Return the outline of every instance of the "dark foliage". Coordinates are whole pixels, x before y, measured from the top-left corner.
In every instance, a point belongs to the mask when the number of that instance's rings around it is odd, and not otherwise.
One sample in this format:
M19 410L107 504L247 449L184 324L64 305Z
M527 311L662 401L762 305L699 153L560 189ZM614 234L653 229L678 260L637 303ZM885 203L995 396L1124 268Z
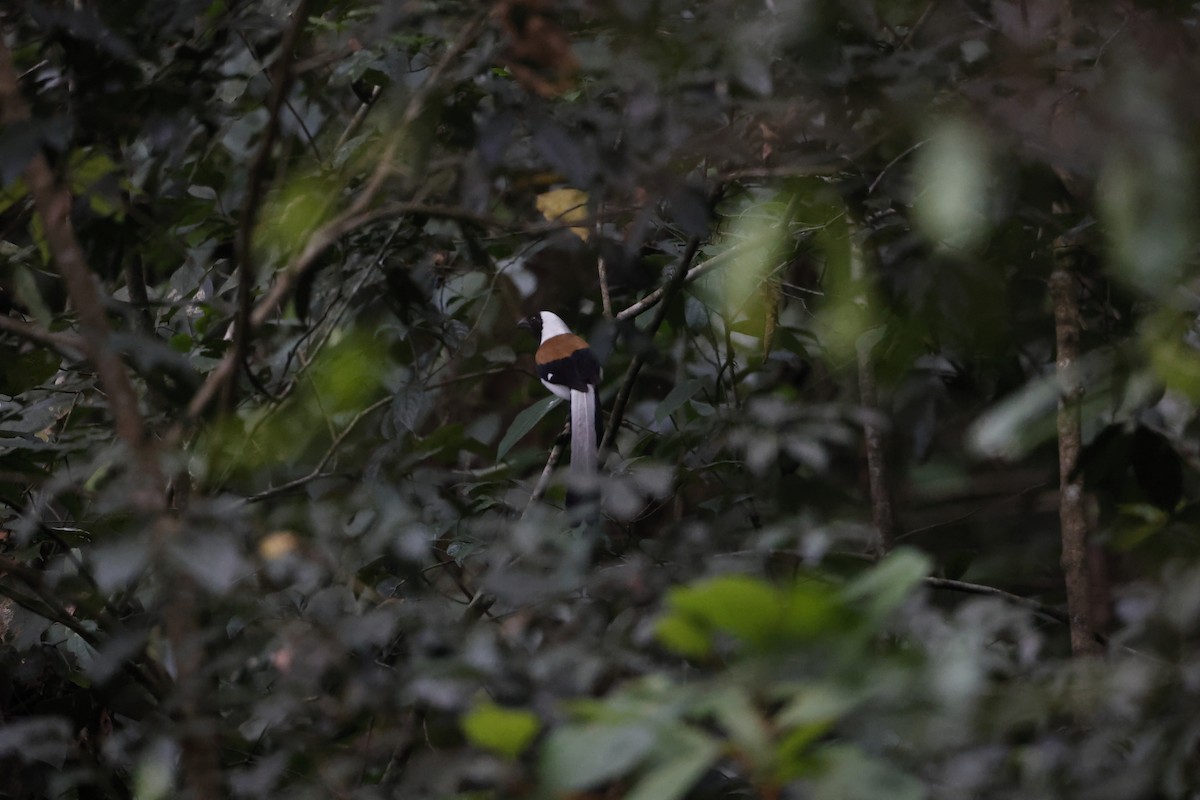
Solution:
M1196 150L1200 79L1192 4L1072 3L500 0L490 3L32 1L0 11L9 65L0 70L0 397L0 797L696 797L1193 797L1198 790L1200 592ZM557 462L564 414L537 382L522 318L543 308L562 315L602 359L609 439L600 526L571 526ZM1063 380L1081 382L1082 455L1070 477L1086 489L1091 616L1103 656L1073 659L1060 550L1056 409ZM1049 276L1070 248L1081 358L1058 372ZM62 252L77 241L97 299L80 296ZM37 192L37 175L56 175L57 216Z

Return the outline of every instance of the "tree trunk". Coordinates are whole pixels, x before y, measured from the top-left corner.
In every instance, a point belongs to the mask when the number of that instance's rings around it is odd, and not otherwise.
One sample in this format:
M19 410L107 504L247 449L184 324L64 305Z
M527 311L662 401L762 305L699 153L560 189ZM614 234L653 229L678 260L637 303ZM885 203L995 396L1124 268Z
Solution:
M1074 273L1077 254L1075 248L1060 244L1055 253L1055 268L1050 279L1050 293L1054 308L1056 351L1056 369L1060 390L1057 419L1060 483L1059 507L1061 532L1061 560L1066 590L1072 652L1078 656L1100 654L1102 650L1095 633L1090 595L1086 511L1082 476L1077 469L1081 448L1081 421L1080 406L1083 390L1078 378L1077 363L1079 358L1080 316L1078 289Z

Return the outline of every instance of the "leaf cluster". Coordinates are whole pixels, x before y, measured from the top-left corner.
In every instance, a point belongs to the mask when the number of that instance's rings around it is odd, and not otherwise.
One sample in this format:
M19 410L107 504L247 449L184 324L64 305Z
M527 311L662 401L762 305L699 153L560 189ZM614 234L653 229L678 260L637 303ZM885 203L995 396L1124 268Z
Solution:
M1196 793L1197 689L1197 399L1194 8L1101 2L1086 16L1032 4L654 2L182 3L30 1L0 20L28 120L5 119L0 141L0 795L20 798L169 797L1189 797ZM1055 337L1046 281L1064 247L1077 252L1084 455L1076 470L1088 492L1105 657L1071 659L1058 552ZM544 396L517 320L542 308L561 314L601 357L611 435L598 524L576 524L564 502L562 407ZM112 335L89 340L25 176L39 157L55 174ZM94 355L113 352L133 382L146 442L121 437ZM895 527L883 538L871 463L882 463ZM145 505L147 453L169 482L158 509Z

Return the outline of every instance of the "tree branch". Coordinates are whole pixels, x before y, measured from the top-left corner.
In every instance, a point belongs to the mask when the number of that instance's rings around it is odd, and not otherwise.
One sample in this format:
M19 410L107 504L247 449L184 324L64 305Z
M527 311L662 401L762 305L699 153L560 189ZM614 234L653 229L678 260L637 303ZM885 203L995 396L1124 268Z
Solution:
M293 80L292 57L299 34L307 18L306 10L309 0L298 0L291 22L284 34L275 66L276 75L271 84L271 91L268 102L268 117L259 146L249 167L236 241L236 254L238 274L238 312L234 326L231 358L238 365L246 359L251 332L249 328L255 272L252 249L254 231L267 180L266 173L278 134L281 110ZM232 408L237 382L231 378L222 384L222 406L227 410Z
M0 316L0 330L39 345L53 349L67 357L73 357L86 354L84 339L72 333L48 331L37 325L19 320L8 316Z
M742 250L743 245L739 244L688 270L684 276L682 283L687 284L692 282L711 271L725 265L738 253ZM658 304L663 298L667 288L665 284L615 315L615 320L622 321L635 318Z
M148 512L164 508L165 478L139 408L138 397L120 356L110 346L111 331L93 275L75 235L70 218L72 199L68 188L57 180L43 154L39 152L25 166L24 175L54 263L63 280L82 329L81 348L95 368L113 418L117 435L126 445L144 477L135 490L133 499L138 507ZM30 116L20 90L11 54L0 33L0 120L7 124L28 121Z

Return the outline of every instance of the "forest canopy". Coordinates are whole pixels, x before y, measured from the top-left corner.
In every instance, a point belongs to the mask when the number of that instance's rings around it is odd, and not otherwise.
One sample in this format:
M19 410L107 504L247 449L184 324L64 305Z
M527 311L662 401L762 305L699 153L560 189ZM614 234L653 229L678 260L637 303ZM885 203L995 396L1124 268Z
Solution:
M0 798L424 797L731 798L1193 797L1200 789L1200 354L1196 144L1200 130L1200 16L1192 3L993 0L749 0L237 1L29 0L0 8ZM568 408L537 380L534 338L516 323L539 310L557 313L603 363L600 499L594 516L567 505Z

